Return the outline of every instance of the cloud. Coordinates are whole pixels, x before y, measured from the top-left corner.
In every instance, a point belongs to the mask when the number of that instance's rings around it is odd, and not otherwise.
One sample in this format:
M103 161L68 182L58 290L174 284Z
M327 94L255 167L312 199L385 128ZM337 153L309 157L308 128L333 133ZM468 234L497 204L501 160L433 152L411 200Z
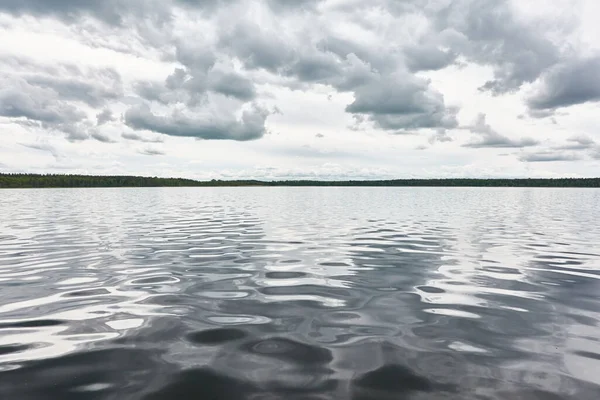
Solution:
M22 146L33 149L48 152L57 160L58 160L63 157L56 149L56 148L48 143L40 142L36 142L38 143L20 143Z
M189 66L185 68L176 68L163 82L149 81L139 81L134 84L134 89L138 95L147 100L157 102L164 105L170 105L184 102L188 107L195 107L205 102L210 94L219 94L243 102L250 102L257 97L256 89L253 81L244 76L238 72L214 68L211 63L206 63L203 57L200 61L194 60L186 60Z
M282 12L297 11L300 9L306 11L314 11L318 4L324 2L324 0L296 0L292 1L286 0L266 0L273 10Z
M133 84L133 88L136 94L142 98L151 101L155 101L164 104L168 104L177 102L182 101L181 97L177 92L168 90L161 82L140 81Z
M148 106L137 106L128 110L125 114L125 124L136 130L146 130L173 136L190 137L201 139L224 140L238 140L242 141L258 139L265 134L265 122L268 112L257 106L247 110L243 111L240 119L222 118L215 116L188 116L180 112L174 112L170 115L155 115Z
M114 140L109 136L95 130L90 134L90 137L98 141L105 143L115 143L115 140Z
M86 108L96 108L109 101L120 100L124 95L120 76L113 68L83 68L70 64L44 65L30 59L11 57L1 57L0 65L15 72L0 80L0 115L26 126L41 128L45 130L63 132L68 141L76 142L88 139L94 124L88 119ZM97 124L101 125L113 119L110 110L106 109L97 114ZM95 139L104 141L108 138L96 134Z
M376 0L369 5L351 6L330 4L322 9L318 5L327 3L315 0L288 1L267 0L261 4L263 16L260 26L253 19L244 17L248 10L246 5L237 1L199 0L110 0L99 2L75 0L5 0L0 5L0 10L17 15L53 16L71 22L83 17L91 17L112 26L135 22L141 26L150 22L162 29L162 35L168 38L172 37L172 22L176 10L183 8L186 13L203 12L219 15L219 10L227 8L228 23L222 23L216 30L216 47L239 59L247 69L261 68L275 73L284 72L306 82L317 82L340 72L336 65L351 53L383 73L393 71L399 62L412 71L440 69L454 62L459 56L494 69L494 78L482 87L497 94L518 89L524 83L536 81L540 74L560 61L562 49L548 38L548 30L543 23L531 24L516 15L509 0L457 0L439 4L424 0L397 1L393 0ZM360 45L361 35L342 35L328 28L328 19L309 18L311 31L284 28L288 21L278 19L296 16L308 11L322 15L328 10L373 32L376 25L385 28L386 14L410 26L413 21L426 21L411 37L397 38L411 42L400 52L379 43L379 48L374 51L372 43ZM198 35L178 41L176 58L185 65L197 64L197 59L211 53L210 48L201 43L197 47ZM568 22L559 27L554 20L551 29L573 30L573 24ZM152 35L157 33L139 28L141 34ZM232 24L230 15L239 15ZM212 55L206 60L214 60L216 56ZM320 30L322 37L315 37ZM292 22L301 21L293 17Z
M97 123L98 126L100 126L110 122L114 121L115 119L110 109L104 109L104 110L96 115Z
M30 85L55 91L58 97L64 100L69 100L80 101L94 107L99 107L109 100L120 99L123 95L123 90L120 76L114 69L106 69L92 70L85 74L75 75L73 70L70 72L68 77L55 76L38 74L34 75L25 75L24 78Z
M284 75L295 77L300 81L306 83L318 83L329 84L331 79L338 77L342 74L342 68L341 63L337 56L331 53L322 52L310 50L296 58L293 62L284 69Z
M161 2L153 0L109 0L99 1L77 0L3 0L0 4L0 10L17 16L28 15L55 17L66 22L74 22L83 17L91 17L110 25L122 25L128 20L134 19L151 18L155 20L164 20L165 16L159 15L166 10L160 6Z
M184 68L178 68L163 82L137 82L136 93L147 100L167 104L183 103L193 107L205 101L207 92L214 92L245 102L253 101L257 96L254 79L247 71L264 70L285 81L278 81L286 85L311 85L317 83L331 86L339 91L352 93L355 99L346 109L348 113L364 115L377 128L388 131L427 128L452 128L457 126L456 115L459 109L445 105L443 96L433 88L430 82L413 74L419 71L441 69L453 63L460 57L494 68L494 78L483 87L497 94L518 89L523 83L535 81L544 70L556 64L560 57L560 49L545 37L545 32L534 28L515 16L513 9L507 0L459 0L434 6L423 0L413 0L401 3L381 0L374 3L371 9L387 12L409 24L426 18L425 29L406 37L408 44L398 49L381 41L376 43L374 25L369 26L364 10L330 5L331 9L363 26L366 36L348 34L328 27L324 22L314 19L315 26L296 25L284 31L285 21L278 21L299 12L324 13L328 10L319 8L320 1L310 0L288 2L269 0L257 6L265 15L265 23L256 24L255 20L241 16L248 11L248 4L233 2L181 0L143 5L140 1L126 2L122 0L89 3L73 0L46 2L39 0L26 0L21 2L11 1L3 5L5 11L18 14L49 15L70 19L85 15L115 26L132 17L140 21L161 12L166 16L162 19L169 22L176 7L185 7L187 12L208 11L216 16L215 31L199 40L197 34L173 38L174 57ZM37 83L59 90L63 99L71 98L99 106L104 99L122 97L119 86L94 86L86 81L37 79ZM224 55L241 63L243 71L224 71L219 69ZM224 16L218 10L227 8L227 14L240 14L233 24L219 23ZM166 37L177 36L167 23L163 28ZM380 17L383 29L389 29L384 12ZM290 20L300 24L302 20Z
M215 92L228 96L234 97L243 101L250 101L256 97L256 93L253 82L237 73L228 72L230 73L218 73L211 76L210 81L211 82L210 87Z
M548 30L544 29L543 23L529 24L517 16L510 1L504 0L457 0L451 2L440 10L433 9L435 14L431 17L436 21L435 26L438 30L441 41L446 43L452 50L469 60L479 64L492 66L494 73L494 78L483 85L481 89L500 94L517 90L525 83L534 82L545 70L559 62L561 58L561 49L548 38ZM567 31L574 29L574 23L568 23L561 27L554 21L548 21L553 30L563 29Z
M588 136L584 135L580 135L578 136L574 136L568 139L567 138L567 143L562 145L553 147L552 150L566 152L571 155L576 154L575 152L585 153L586 154L593 159L600 159L600 145L595 140Z
M433 144L437 142L453 142L453 137L449 136L446 130L447 129L440 128L438 129L437 129L434 135L430 136L428 140L430 144Z
M596 142L588 136L582 136L575 136L568 139L567 140L568 143L564 145L554 147L554 149L561 150L587 150L592 148L596 146Z
M544 118L553 117L555 114L554 110L544 109L531 109L531 107L528 111L528 116L532 118L540 119ZM520 119L524 119L524 117Z
M341 36L337 33L333 32L328 32L325 36L319 39L315 44L315 48L324 53L331 53L337 55L341 61L346 60L354 64L359 63L367 67L380 73L389 73L393 72L398 63L403 61L400 56L396 51L389 51L385 47L385 42L369 42L368 44L360 41L360 36L356 35L348 36Z
M380 129L395 131L407 129L456 126L456 108L446 106L442 95L430 86L430 81L416 76L404 67L402 55L386 49L369 50L366 46L357 43L351 39L342 39L333 34L326 33L323 37L310 38L311 33L307 32L307 38L291 37L274 31L275 26L258 26L248 21L241 20L237 25L227 28L221 33L220 42L229 55L239 59L248 70L262 69L288 80L279 83L295 88L316 84L328 85L342 92L351 92L355 99L345 110L350 113L364 115ZM419 61L426 70L425 63L432 63L424 59L434 57L432 49L407 49L415 63Z
M52 1L40 0L5 0L0 3L0 9L5 12L12 13L16 15L30 14L33 15L49 15L72 19L84 13L109 16L115 19L119 18L115 11L111 10L111 6L114 6L114 2L98 2L74 0L56 0Z
M478 148L523 148L538 145L539 141L529 138L524 138L515 140L502 135L493 129L486 121L486 114L479 114L473 126L466 127L479 138L475 140L464 144L463 147Z
M457 54L449 50L444 50L432 45L422 45L420 46L410 46L405 48L404 52L406 59L406 64L411 71L415 71L438 70L446 67L455 61Z
M573 161L577 161L583 158L577 154L565 152L547 151L539 151L541 152L528 153L520 154L518 157L520 161L525 162L550 162Z
M14 33L13 44L26 37L21 31L30 30L33 38L52 30L40 43L65 43L64 50L47 55L35 50L41 45L5 45L0 56L0 116L11 125L18 124L32 132L62 133L72 143L89 139L108 143L115 139L151 143L161 142L164 135L212 140L252 140L262 138L269 129L298 141L302 131L321 139L327 133L322 145L341 139L339 152L344 152L343 135L328 135L353 121L350 142L375 143L385 138L373 129L392 134L413 133L423 135L422 143L450 142L459 136L453 129L469 129L473 140L463 145L468 148L523 148L538 145L543 135L520 139L509 132L497 131L486 122L485 112L490 105L508 106L495 115L500 121L524 99L529 118L551 117L565 107L600 100L600 58L576 40L580 24L563 11L558 18L553 8L526 10L512 0L374 0L369 2L326 0L262 0L258 2L237 0L6 0L0 2L0 11L7 34ZM522 157L536 158L595 156L598 145L591 138L577 137ZM459 127L459 104L465 113L484 112L472 126ZM524 120L515 122L532 130L541 123L549 134L561 131L544 121ZM323 150L300 149L298 155L322 159L336 156ZM561 129L571 129L578 110L570 110L572 117L561 119ZM239 149L232 144L217 143L201 145L207 148ZM10 56L10 52L33 55L36 61ZM478 102L471 95L486 99L489 94L505 97ZM437 150L452 152L458 145L447 144ZM269 145L274 137L244 149ZM286 111L285 115L270 116L278 106ZM581 127L593 126L582 112ZM477 86L486 93L468 93ZM76 66L60 60L77 59ZM459 75L466 82L451 82ZM72 55L86 46L94 48ZM176 147L182 140L170 139Z
M137 152L140 154L152 156L163 155L165 155L165 152L159 149L153 148L143 148L145 149L141 149Z
M284 41L283 37L279 32L263 27L261 27L250 21L241 20L236 24L227 25L224 29L220 31L218 45L231 55L236 57L243 62L245 67L249 69L264 69L273 72L277 72L279 68L291 61L293 56L292 49Z
M52 125L68 124L78 122L85 118L85 114L74 106L62 100L54 90L46 88L35 86L20 78L12 80L6 80L0 81L0 116L11 118L25 118L30 120L37 121Z
M600 56L589 58L568 60L549 70L543 77L540 83L536 86L534 91L527 100L527 105L534 111L545 111L550 115L554 109L590 102L600 101Z
M317 138L323 138L326 136L321 133L318 133L314 136Z
M145 137L136 133L130 133L124 132L126 133L122 133L121 137L128 140L144 142L149 143L161 143L164 141L161 137L149 138Z
M442 127L451 128L457 126L456 114L457 110L445 107L443 95L431 89L428 81L409 75L395 75L388 77L382 77L375 82L360 87L355 90L355 101L346 107L346 111L353 113L366 115L378 127L385 130L400 130L420 128L433 128Z
M227 4L236 4L238 0L231 0L226 2L222 0L104 0L100 1L84 0L3 0L0 4L0 11L10 13L16 16L28 15L43 16L49 16L61 19L67 22L72 22L84 17L91 17L110 25L122 25L133 20L148 19L152 21L165 23L172 18L171 12L175 6L191 12L213 12L220 6ZM299 10L308 11L315 8L321 0L296 0L292 1L280 0L265 0L271 9L277 12L285 12Z
M74 143L79 142L86 140L90 138L92 133L95 131L95 127L87 121L77 123L73 124L45 125L44 126L45 129L59 131L65 134L67 140Z

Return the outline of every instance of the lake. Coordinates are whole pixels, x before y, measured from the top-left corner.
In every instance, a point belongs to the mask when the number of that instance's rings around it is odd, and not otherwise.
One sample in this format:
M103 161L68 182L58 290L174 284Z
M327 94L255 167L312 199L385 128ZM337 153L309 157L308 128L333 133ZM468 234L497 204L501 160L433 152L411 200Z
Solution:
M543 399L600 399L600 189L471 188L160 188L0 190L0 399L354 399Z

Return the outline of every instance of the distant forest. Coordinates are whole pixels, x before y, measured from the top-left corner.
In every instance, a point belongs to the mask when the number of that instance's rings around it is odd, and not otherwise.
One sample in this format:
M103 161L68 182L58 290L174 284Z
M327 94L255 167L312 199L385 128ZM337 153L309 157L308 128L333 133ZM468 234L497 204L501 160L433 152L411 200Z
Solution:
M130 176L106 176L41 174L0 174L0 188L66 188L89 187L201 187L228 186L432 186L455 187L596 187L600 187L600 178L519 179L413 179L334 181L300 180L267 181L249 180L222 180L200 181L177 178L142 177Z

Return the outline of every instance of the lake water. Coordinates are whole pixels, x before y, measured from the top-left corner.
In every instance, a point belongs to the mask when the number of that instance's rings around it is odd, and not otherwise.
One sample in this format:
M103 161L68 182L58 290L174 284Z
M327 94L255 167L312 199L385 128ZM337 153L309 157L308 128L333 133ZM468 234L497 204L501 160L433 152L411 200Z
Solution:
M41 399L499 399L600 399L600 189L470 188L147 188L139 189L0 190L0 399Z

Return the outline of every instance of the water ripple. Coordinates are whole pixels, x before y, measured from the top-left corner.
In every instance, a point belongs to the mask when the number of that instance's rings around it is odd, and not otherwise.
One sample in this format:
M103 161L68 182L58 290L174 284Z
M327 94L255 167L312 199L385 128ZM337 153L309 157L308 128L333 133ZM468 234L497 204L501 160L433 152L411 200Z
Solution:
M159 188L137 189L3 190L0 224L0 398L31 399L141 399L203 398L226 399L600 399L600 288L600 223L600 190L445 188Z

